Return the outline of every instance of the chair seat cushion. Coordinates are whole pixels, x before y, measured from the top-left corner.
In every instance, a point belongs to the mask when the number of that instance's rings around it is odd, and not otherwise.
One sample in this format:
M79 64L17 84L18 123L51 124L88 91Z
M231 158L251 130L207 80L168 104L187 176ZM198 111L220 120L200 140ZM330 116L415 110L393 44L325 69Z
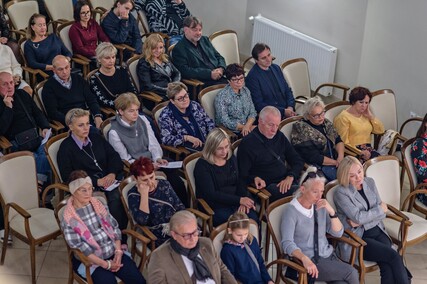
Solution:
M408 232L407 241L410 242L414 240L427 234L427 220L426 220L419 216L409 212L402 212L408 217L413 224L409 228ZM392 238L398 239L399 229L400 223L391 219L384 219L384 224L387 232Z
M30 230L32 235L35 239L39 239L53 233L57 231L59 232L59 228L54 215L54 211L50 209L44 208L35 208L26 211L32 216L29 218ZM24 219L20 214L16 214L9 222L11 228L16 231L21 235L26 236Z

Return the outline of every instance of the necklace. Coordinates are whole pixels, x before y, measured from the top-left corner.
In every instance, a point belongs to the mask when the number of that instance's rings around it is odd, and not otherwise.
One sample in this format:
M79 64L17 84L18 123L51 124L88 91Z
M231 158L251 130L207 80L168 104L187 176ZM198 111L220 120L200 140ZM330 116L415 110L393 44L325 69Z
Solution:
M39 49L39 45L41 44L37 43L38 44L34 43L33 44L32 43L33 47L37 49L38 47Z
M89 146L91 151L91 156L83 147L82 149L85 154L90 158L92 159L94 163L98 168L101 171L103 171L101 167L99 165L94 154L91 143Z

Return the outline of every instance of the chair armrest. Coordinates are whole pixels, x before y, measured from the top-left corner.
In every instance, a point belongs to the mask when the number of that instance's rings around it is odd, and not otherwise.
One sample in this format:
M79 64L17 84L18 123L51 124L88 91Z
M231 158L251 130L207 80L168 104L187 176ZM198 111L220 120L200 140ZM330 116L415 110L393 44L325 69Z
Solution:
M30 215L27 211L17 204L13 202L6 204L6 206L5 210L9 211L10 210L9 208L11 207L19 213L23 218L27 219L31 218L31 213Z
M334 83L324 83L317 87L313 94L313 96L316 96L320 90L321 89L325 87L331 87L340 89L343 91L343 95L342 99L344 102L347 98L347 93L350 89L348 86L340 84Z
M90 62L91 61L86 58L80 55L76 54L70 59L73 61L79 64L84 65L89 65Z
M89 267L93 264L92 263L87 256L83 254L80 250L74 248L70 248L70 253L75 254L76 257L82 262L85 267Z
M231 143L232 143L238 140L238 137L234 132L227 128L221 125L222 126L217 126L221 129L225 132L226 132L230 139Z
M267 264L266 267L267 271L271 266L276 265L278 265L278 268L281 268L283 266L289 267L293 269L298 272L298 284L302 284L307 283L307 270L301 265L294 261L287 259L280 258L273 261ZM276 276L276 282L274 283L279 283L280 279L281 273L282 273L282 269L277 269Z
M64 192L69 193L69 189L67 185L60 183L54 183L45 188L42 194L42 207L44 208L46 207L45 204L47 194L52 190L58 189Z
M198 204L200 204L203 209L204 210L205 210L207 214L211 216L214 215L214 211L212 209L207 203L204 199L198 198L200 199L197 199Z
M295 98L295 102L301 104L305 104L305 103L307 100L307 98L303 96L298 96Z
M147 91L145 91L141 93L140 92L139 96L150 101L155 102L153 103L157 104L163 101L162 97L157 94L153 92Z
M130 229L125 229L121 231L123 232L122 233L132 237L139 240L140 241L147 245L152 241L150 239L135 231Z
M268 200L271 195L265 188L259 189L254 188L256 187L248 186L247 188L249 192L257 196L261 199L264 200Z
M15 39L17 39L17 41L20 37L24 37L24 38L26 37L26 33L22 30L15 30L13 29L8 31L11 33L14 33L15 35Z
M116 115L116 111L114 109L107 107L101 107L101 112L106 116L104 117L108 117L115 116Z
M213 228L213 223L212 216L214 213L210 215L208 215L196 209L192 208L186 208L186 210L193 213L196 217L201 219L202 223L203 236L207 236L208 235L207 232L212 232ZM212 210L207 203L203 206L205 208L204 206L207 206L206 209L211 210ZM201 199L197 201L199 201L206 202L202 199Z
M346 234L352 239L359 243L362 246L366 246L366 242L360 237L356 234L350 230L347 229L343 232Z
M402 210L405 211L411 212L413 204L412 200L414 200L415 199L417 194L427 194L427 189L419 189L422 188L427 188L427 183L421 183L416 186L415 190L411 191L405 199L401 207ZM406 210L404 209L407 207L408 207Z
M196 79L182 79L182 82L185 84L192 85L190 86L196 87L203 86L204 84L204 83Z
M358 156L362 154L362 151L355 147L351 145L347 144L345 144L345 152L347 155L354 156Z
M151 241L156 241L157 239L157 237L150 231L148 227L137 224L136 223L135 228L136 228L140 229L143 235Z
M52 131L57 134L61 131L65 129L65 126L61 123L58 121L53 121L55 120L49 122L51 123L49 123L50 127L54 130Z
M175 160L180 160L181 156L187 156L191 153L188 150L181 146L175 147L167 145L161 144L162 149L167 152L169 152L175 154Z
M403 221L408 221L409 219L406 215L399 210L393 206L389 204L387 204L388 209L394 214L402 219L402 221L405 220ZM392 215L390 217L394 219L395 219ZM399 220L396 219L398 222Z
M10 152L11 151L11 147L13 146L9 140L5 137L4 136L0 136L0 147L2 150L3 154L6 154Z
M202 212L196 209L192 208L187 208L185 209L189 211L190 212L191 212L195 215L203 220L208 221L210 217L209 215Z

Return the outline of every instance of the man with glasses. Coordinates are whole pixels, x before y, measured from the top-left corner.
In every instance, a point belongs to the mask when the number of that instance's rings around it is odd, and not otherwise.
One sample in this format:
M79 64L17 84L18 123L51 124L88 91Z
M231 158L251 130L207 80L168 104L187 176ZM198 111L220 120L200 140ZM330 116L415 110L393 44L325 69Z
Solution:
M148 282L153 284L160 283L180 283L184 284L201 283L237 283L233 276L216 253L211 240L203 237L199 237L200 232L197 226L197 220L193 213L185 210L174 214L170 220L170 233L172 238L162 245L153 251L148 267Z
M278 130L281 119L281 114L279 110L272 106L267 106L260 111L258 127L254 129L251 133L244 137L239 146L237 154L240 180L242 185L253 185L258 189L266 188L271 193L270 202L274 201L287 196L291 196L298 187L297 182L304 165L304 162L282 132Z
M252 50L252 57L255 59L256 63L247 75L246 84L251 93L252 99L256 109L258 112L266 106L273 106L280 110L282 120L283 118L296 116L295 109L295 100L292 92L287 83L279 66L272 63L273 60L269 46L263 43L257 43Z

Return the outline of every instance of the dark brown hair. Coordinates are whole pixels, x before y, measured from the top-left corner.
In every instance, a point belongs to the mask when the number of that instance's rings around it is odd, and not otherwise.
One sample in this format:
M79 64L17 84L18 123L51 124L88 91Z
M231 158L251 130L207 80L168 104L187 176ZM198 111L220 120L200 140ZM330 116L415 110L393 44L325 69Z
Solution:
M234 63L229 65L228 65L225 70L225 77L229 80L230 80L234 77L235 77L246 74L242 66L238 64Z
M421 137L425 132L426 134L427 126L426 128L427 120L427 112L426 115L424 117L421 125L417 132L416 137L417 138L421 138Z
M270 51L271 51L270 47L267 44L263 43L257 43L253 48L251 53L252 57L256 60L258 60L258 55L266 49L268 49Z
M72 183L71 182L80 178L85 178L89 175L83 170L75 170L71 172L68 178L68 183Z
M81 20L80 13L83 6L89 6L90 11L91 13L92 8L89 2L85 0L80 0L75 4L74 9L73 17L76 22L80 21Z
M369 102L371 101L372 97L372 95L368 88L361 87L356 87L352 89L349 95L349 101L351 105L354 105L357 101L361 101L362 100L367 96L369 97Z

